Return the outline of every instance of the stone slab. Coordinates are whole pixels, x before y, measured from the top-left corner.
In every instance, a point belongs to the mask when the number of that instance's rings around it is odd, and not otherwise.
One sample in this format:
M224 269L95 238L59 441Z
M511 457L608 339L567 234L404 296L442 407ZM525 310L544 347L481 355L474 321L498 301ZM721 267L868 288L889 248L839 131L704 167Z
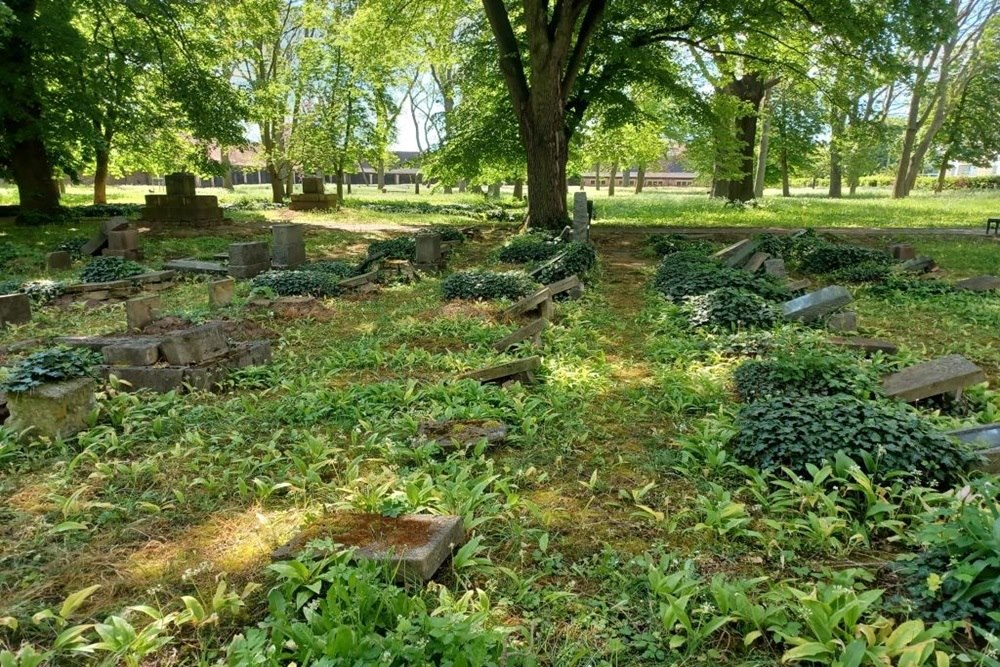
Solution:
M386 517L370 514L330 514L315 522L271 555L273 560L292 559L312 541L322 539L353 548L354 557L388 564L396 568L396 580L401 583L421 584L430 580L455 549L465 542L465 534L462 519L458 516L406 515L398 517Z
M159 343L155 341L139 341L116 345L111 345L101 348L106 364L112 366L149 366L155 364L159 357Z
M529 273L529 276L536 279L544 270L564 260L566 256L566 253L560 253L557 255L540 265Z
M460 449L477 443L485 439L491 445L502 443L506 439L508 432L508 426L501 421L481 419L479 420L450 420L425 422L420 425L417 433L416 444L422 444L428 442L434 442L447 449Z
M536 346L540 344L540 335L547 325L547 320L543 318L539 318L513 332L493 345L493 349L498 352L505 352L514 346L526 340L534 338Z
M323 194L325 189L324 180L319 177L303 177L302 182L302 189L304 194Z
M129 331L139 331L143 329L158 317L158 312L161 306L161 298L156 295L127 300L126 307L127 326Z
M194 174L185 172L177 172L169 174L164 177L167 195L194 196L196 187Z
M531 377L531 373L541 367L541 357L535 356L469 372L459 375L457 379L470 379L477 380L483 383L502 383L511 379L527 379Z
M171 333L165 335L160 347L162 353L167 362L176 366L185 366L199 364L228 354L229 348L222 326L216 322Z
M208 282L208 297L210 308L220 308L228 305L233 301L235 290L235 281L230 278Z
M827 339L830 344L861 350L868 356L880 352L889 355L895 355L898 351L898 346L890 342L876 339L861 337L850 337L832 336Z
M261 264L270 264L271 259L270 250L267 243L261 242L243 242L230 244L228 247L230 268L234 266L249 266Z
M26 294L19 293L0 296L0 327L8 325L20 325L30 323L32 318L30 299Z
M986 377L983 370L961 355L950 355L911 366L883 378L883 389L888 397L910 402L951 392L959 392L966 387L985 381Z
M524 315L532 314L536 314L540 317L551 318L553 309L551 295L547 287L541 289L517 302L504 311L503 315L509 318L513 318Z
M139 247L139 233L137 229L123 229L108 232L108 246L107 250L114 251L120 251L137 250Z
M1000 474L1000 424L992 424L951 431L947 434L977 448L983 459L979 469L992 474Z
M126 216L114 216L103 223L102 228L105 234L109 236L109 243L112 232L127 230L130 224Z
M917 258L915 249L912 245L903 243L889 245L888 249L893 258L899 261L906 261Z
M97 352L101 352L104 347L115 345L127 345L137 343L154 343L158 346L164 339L159 336L140 336L76 336L58 337L53 340L55 344L71 347L81 347Z
M164 267L172 271L188 273L215 274L224 275L229 271L223 264L216 262L212 262L197 260L193 258L183 258L185 259L172 260L165 263Z
M27 392L7 393L7 407L10 413L7 424L15 433L24 433L26 439L42 438L55 439L67 439L86 429L89 414L96 409L95 389L97 383L91 378L79 378L69 381L44 384Z
M786 320L806 322L813 321L835 311L852 302L853 298L849 290L841 286L829 286L784 303L782 307L783 316Z
M338 282L337 285L342 288L349 289L358 288L370 283L374 283L378 278L379 271L371 271L360 275L347 278Z
M272 266L279 268L297 268L306 262L306 254L304 236L304 228L300 225L292 224L272 225Z
M785 278L787 275L787 271L784 260L780 258L765 259L764 265L765 273L768 275L780 278Z
M758 243L751 239L743 239L719 251L713 255L713 258L730 267L734 267L742 265L753 255L756 250Z
M421 233L416 235L415 240L415 257L414 264L418 269L431 270L442 267L444 263L441 234L432 232L433 233Z
M743 269L752 274L758 271L770 257L769 253L759 252L755 252L746 263L743 267Z
M241 279L251 279L271 269L271 265L270 260L264 263L248 265L230 265L227 270L227 273L234 278Z
M81 254L84 256L95 256L100 254L108 245L108 237L102 228L89 240L81 248Z
M1000 277L989 275L981 275L956 282L955 287L959 289L977 292L982 292L996 290L1000 289Z
M857 315L853 310L840 313L835 313L829 316L826 323L827 330L836 333L847 333L856 332L858 329Z
M71 268L72 264L72 258L69 252L63 251L56 251L46 254L46 268L49 270L65 270Z
M583 295L584 285L577 275L573 275L566 278L547 285L546 288L551 296L555 297L564 293L568 293L570 297L574 299L579 298Z
M913 259L908 260L899 265L898 269L903 272L912 273L926 273L932 271L937 268L933 258L925 256L921 256Z
M801 280L788 281L785 285L786 289L792 292L796 292L801 291L807 289L811 286L812 282L808 279L799 279Z

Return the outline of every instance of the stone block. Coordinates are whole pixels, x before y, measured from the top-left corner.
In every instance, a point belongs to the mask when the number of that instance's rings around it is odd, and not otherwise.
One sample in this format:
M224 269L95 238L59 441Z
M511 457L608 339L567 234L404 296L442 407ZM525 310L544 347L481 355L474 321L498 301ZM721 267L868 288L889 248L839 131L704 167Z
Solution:
M826 325L828 330L835 333L845 333L856 332L858 328L857 319L857 314L853 311L848 311L841 313L836 313L829 316Z
M227 270L227 273L234 278L247 280L254 277L271 269L270 260L266 263L250 265L230 265Z
M106 364L112 366L149 366L155 364L159 357L159 341L136 341L117 345L105 346L102 350Z
M104 234L110 237L113 232L123 231L128 229L130 224L128 219L123 216L116 216L105 221L102 227Z
M11 325L19 325L31 322L32 316L30 298L25 294L18 293L0 296L0 326Z
M46 266L48 270L63 270L71 268L72 264L72 258L69 252L63 251L54 251L56 252L51 252L46 255Z
M398 517L389 517L372 514L343 514L329 515L318 520L272 554L273 561L293 558L312 541L323 539L348 547L352 547L355 558L383 563L396 568L396 580L400 583L422 584L430 580L453 551L464 543L465 536L462 518L457 516L405 515Z
M92 378L79 378L72 380L41 385L27 392L9 393L7 398L10 415L7 425L15 432L19 433L27 430L26 438L34 438L65 439L75 435L86 427L87 418L96 408L95 392L96 384Z
M906 261L916 258L916 254L915 249L912 245L903 243L890 245L888 249L893 258L899 261Z
M765 273L768 275L779 278L784 278L787 276L787 272L784 260L779 258L765 259L764 265Z
M841 286L830 286L784 303L782 307L783 316L786 320L806 322L814 321L847 305L853 301L851 293L845 288Z
M166 195L189 196L195 196L196 187L194 174L183 172L175 172L165 176Z
M144 254L141 249L121 250L114 250L107 248L100 253L104 256L109 256L118 257L134 261L138 261L144 258Z
M502 443L506 439L508 432L508 426L502 422L495 420L478 419L480 420L449 420L424 422L419 426L415 443L419 444L434 442L446 449L461 449L478 443L484 439L490 445Z
M161 352L169 364L176 366L186 366L198 364L227 355L229 348L222 326L217 323L213 323L167 334L160 346Z
M713 255L713 258L721 262L726 266L733 267L741 266L755 253L758 243L751 239L744 239L719 251Z
M103 249L107 247L108 243L108 236L103 230L100 230L89 240L81 248L81 254L84 256L95 256L100 254Z
M160 368L145 366L139 367L108 367L104 369L107 376L113 376L128 384L131 390L135 391L146 389L159 393L167 393L175 390L179 391L183 389L185 380L185 369L176 367L164 367Z
M553 298L565 293L572 299L577 299L582 297L584 292L584 286L582 282L575 274L564 279L557 281L546 286L549 293Z
M173 260L164 263L164 267L173 271L188 273L193 273L216 274L224 275L229 271L226 267L217 262L210 262L197 260L190 258Z
M533 382L533 372L541 367L541 357L534 356L458 375L458 379L472 379L484 383L492 383L501 384L513 380L518 381Z
M338 282L337 285L342 288L347 289L355 289L373 283L377 280L379 272L377 270L346 278Z
M141 342L154 342L158 345L163 341L162 337L156 336L68 336L66 337L58 337L54 339L55 344L71 347L82 347L97 352L101 352L104 347L116 345L126 345Z
M418 269L425 270L436 270L441 268L443 264L442 237L440 233L421 233L416 235L415 240L416 247L414 264Z
M587 196L585 192L574 192L573 209L573 216L572 235L573 241L588 243L591 220Z
M287 225L276 225L272 227L272 266L284 268L297 268L306 262L306 255L303 226L289 224Z
M802 291L810 287L812 283L809 279L799 279L801 280L789 281L785 283L785 287L791 292L797 292Z
M324 194L324 182L322 178L318 177L303 177L302 182L302 190L304 194Z
M532 315L539 318L550 319L554 312L554 308L548 288L543 288L533 294L526 297L514 304L504 312L504 317L513 318L525 315Z
M230 278L219 280L208 283L208 298L210 307L215 308L220 308L229 305L233 300L235 289L235 281Z
M159 296L155 295L151 296L143 297L128 300L126 303L127 326L129 331L140 331L157 318L157 312L161 306L161 300Z
M978 468L983 471L994 474L1000 474L1000 424L995 424L984 425L947 432L949 435L975 448L982 457L982 461Z
M533 339L536 346L540 345L540 335L547 325L547 320L543 318L539 318L513 332L493 345L493 349L498 352L505 352L516 345L526 340Z
M911 366L883 378L883 390L887 396L908 402L948 393L958 394L966 387L985 381L986 377L983 370L961 355L950 355Z
M959 289L977 292L985 292L1000 289L1000 277L988 275L981 275L956 282L955 287Z
M230 267L234 266L251 266L265 264L269 265L271 260L270 253L267 243L261 242L246 242L230 244L228 250Z
M108 250L137 250L139 247L139 233L137 229L125 229L123 230L110 231L108 234Z
M908 260L899 265L899 270L909 273L926 273L932 271L937 268L933 258L925 256L921 256L913 259Z
M769 253L759 252L754 253L743 267L746 271L752 274L756 273L770 257Z

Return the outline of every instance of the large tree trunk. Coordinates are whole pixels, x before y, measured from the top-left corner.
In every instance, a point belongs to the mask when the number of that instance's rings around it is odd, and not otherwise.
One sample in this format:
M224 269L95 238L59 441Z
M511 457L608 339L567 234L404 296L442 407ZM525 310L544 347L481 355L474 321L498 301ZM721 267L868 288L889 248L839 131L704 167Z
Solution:
M529 199L529 217L531 226L559 230L564 227L568 218L566 168L568 156L564 120L564 111L555 89L548 94L543 83L559 87L558 71L551 81L535 81L529 107L522 112L519 127L526 150Z
M616 186L615 181L617 176L618 164L617 162L613 162L611 166L609 177L608 196L610 197L614 196Z
M950 150L946 149L945 153L942 156L937 181L935 187L935 191L939 193L943 191L949 166L950 154Z
M222 187L230 192L234 191L233 178L233 172L230 160L229 151L224 147L220 147L221 156L220 160L223 172L222 180L223 178Z
M780 166L782 185L782 197L791 197L790 192L789 171L787 150L783 144L782 144L780 156Z
M831 121L830 162L829 184L828 197L837 199L842 197L842 182L843 178L842 159L839 143L844 130L844 120L842 114L839 110L834 109Z
M513 193L513 197L517 200L522 200L524 196L523 193L524 180L522 178L518 178L514 180Z
M385 192L385 166L384 161L381 157L377 162L377 167L376 171L377 175L377 187L380 192Z
M640 194L643 190L645 178L645 165L639 165L637 173L635 190L635 194Z
M0 119L0 133L8 142L11 175L17 185L21 211L53 212L59 208L59 191L53 179L53 167L42 137L41 117L42 109L34 77L33 45L30 37L35 28L37 0L9 0L5 3L13 13L17 23L8 27L12 29L11 35L0 40L0 79L6 104Z
M631 184L631 180L630 176L631 166L627 166L622 172L622 188L628 188Z
M601 164L598 162L595 166L595 187L597 191L601 190Z
M266 169L269 176L272 193L272 203L282 203L284 200L284 185L282 175L272 160L268 160L266 164Z
M727 91L750 106L750 111L736 119L736 137L741 143L741 179L729 181L726 197L731 200L746 202L754 198L754 162L756 143L756 134L760 105L766 91L765 83L758 73L749 72L727 86Z
M769 147L769 141L771 114L766 113L761 133L757 162L754 187L754 199L761 199L764 193L767 163ZM767 98L768 98L766 91L761 105L762 111L766 112Z
M93 204L107 204L107 184L109 168L109 152L106 147L102 146L96 149L95 160L95 167L93 191Z

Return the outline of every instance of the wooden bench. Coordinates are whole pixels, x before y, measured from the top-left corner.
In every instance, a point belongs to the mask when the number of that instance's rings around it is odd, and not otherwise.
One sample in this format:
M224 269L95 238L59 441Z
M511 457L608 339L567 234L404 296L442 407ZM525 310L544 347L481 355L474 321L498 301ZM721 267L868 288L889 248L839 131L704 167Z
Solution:
M995 235L1000 235L1000 218L988 218L986 225L986 234L989 235L992 227Z

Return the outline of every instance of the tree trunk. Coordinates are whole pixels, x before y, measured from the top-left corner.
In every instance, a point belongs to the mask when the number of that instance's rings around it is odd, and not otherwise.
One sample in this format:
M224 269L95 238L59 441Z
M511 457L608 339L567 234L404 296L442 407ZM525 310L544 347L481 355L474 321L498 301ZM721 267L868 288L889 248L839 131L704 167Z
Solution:
M842 157L839 142L844 130L844 120L842 114L834 108L831 121L830 162L829 185L828 197L838 199L842 197L842 181L843 177L842 162Z
M789 171L787 150L784 145L784 143L782 143L780 155L780 166L782 185L782 197L791 197L790 192Z
M631 168L630 166L626 166L622 173L622 188L628 188L631 184L631 180L630 176Z
M617 176L618 164L617 162L613 162L611 166L609 177L608 196L610 197L614 196L616 186L615 181Z
M106 193L109 167L109 152L106 147L102 146L96 149L95 158L95 167L93 191L93 204L107 204L107 197Z
M761 106L762 111L765 115L760 138L754 186L754 199L761 199L764 193L767 161L768 157L771 116L767 109L768 96L766 91Z
M595 166L595 184L596 190L600 191L601 187L601 164L598 162Z
M522 178L518 178L514 180L513 197L517 200L522 200L524 196L523 193L523 188L524 182Z
M266 169L269 176L272 193L272 203L282 203L284 200L284 185L282 176L273 161L268 160L266 164Z
M744 75L727 87L728 91L742 101L750 105L750 111L736 119L736 137L741 143L741 179L728 182L728 191L725 196L730 200L746 202L754 198L754 164L757 124L760 105L766 90L764 83L758 73L751 72Z
M222 187L230 192L234 191L233 178L233 174L228 149L224 147L220 148L221 154L221 160L220 160L223 172L223 177Z
M336 182L336 191L338 208L343 200L344 192L343 183L344 185L344 170L342 166L338 166L335 172Z
M380 157L377 163L377 185L380 192L385 192L385 167L384 160Z
M287 174L285 175L284 188L286 197L291 197L294 191L294 171L289 164Z
M420 188L422 175L418 173L415 176L414 182L415 190L415 194L420 195Z
M946 149L945 153L942 155L938 178L935 187L935 191L939 193L943 191L949 165L950 155L950 150Z
M467 190L467 182L463 179L458 182L458 189L459 193L465 193Z
M640 194L643 190L645 178L645 165L640 165L638 168L636 180L635 190L635 194Z
M848 177L849 193L852 196L856 194L856 191L859 184L859 177L856 175L852 175Z

